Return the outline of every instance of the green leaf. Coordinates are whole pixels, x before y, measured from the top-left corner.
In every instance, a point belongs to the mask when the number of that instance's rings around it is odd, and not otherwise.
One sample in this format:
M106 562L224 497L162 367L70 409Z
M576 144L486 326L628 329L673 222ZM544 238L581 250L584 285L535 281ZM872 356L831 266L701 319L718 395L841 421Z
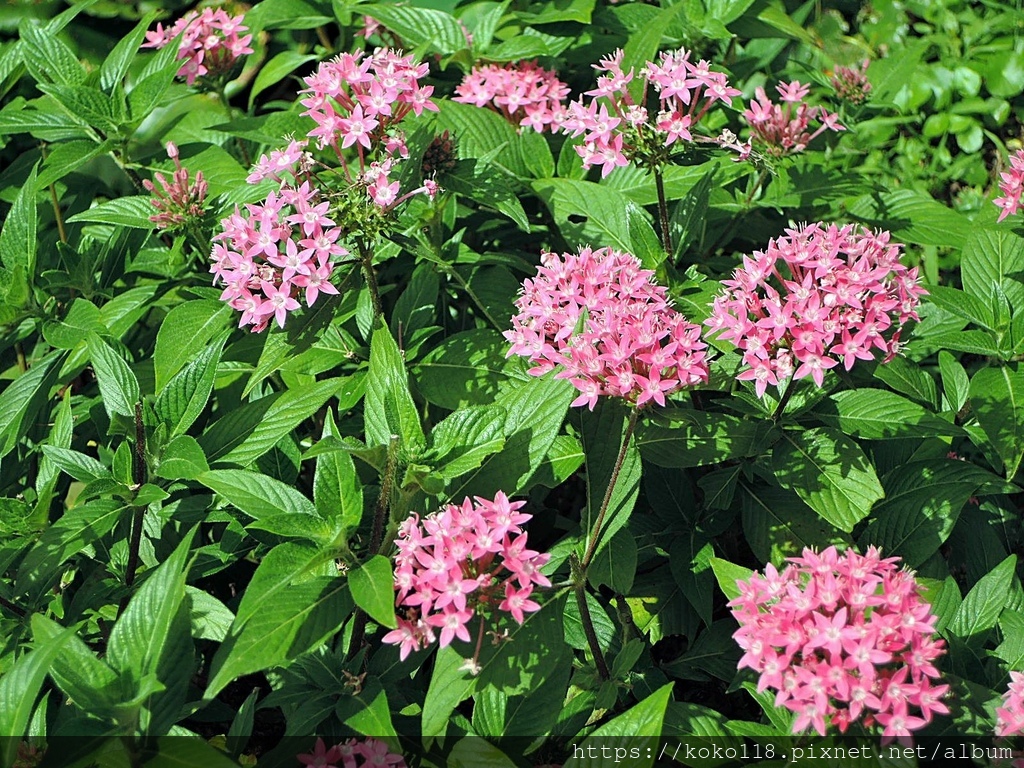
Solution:
M786 432L773 451L772 466L776 477L782 486L794 491L823 518L845 532L851 532L854 525L869 514L873 504L884 496L884 491L868 458L854 441L837 431L829 428L817 428L798 433Z
M152 230L156 226L150 219L156 212L150 201L149 197L140 195L119 198L98 204L67 219L67 223L90 223L113 224L137 229Z
M25 434L33 422L35 416L47 401L50 389L54 384L60 369L59 362L63 361L65 354L61 352L55 352L35 362L32 367L9 384L0 395L0 458L7 455Z
M295 51L286 50L274 56L261 68L252 86L249 97L250 111L257 95L279 82L301 66L311 61L315 61L318 57L313 54L301 54Z
M438 105L440 110L434 118L438 132L445 130L458 137L457 151L460 159L485 159L489 164L497 166L514 176L521 177L527 175L527 167L523 158L517 131L505 118L494 112L467 104L440 99Z
M38 245L38 218L36 196L37 166L33 166L32 170L16 196L0 231L0 261L7 269L14 270L20 267L30 283L34 281L37 249Z
M958 414L962 410L969 396L969 380L965 368L948 352L943 350L938 353L938 363L942 378L943 392L950 409Z
M666 711L674 685L669 682L622 714L594 730L583 742L579 748L584 757L578 759L575 748L573 754L565 764L565 768L610 768L620 763L623 754L629 757L631 766L638 768L652 768L658 753L658 740L661 735Z
M379 739L383 738L396 739L398 735L393 724L386 692L377 678L369 678L358 693L353 693L349 698L340 698L334 714L349 727L364 735Z
M336 527L343 532L355 530L362 519L364 508L364 500L361 482L356 472L354 462L350 454L344 451L332 451L317 456L313 482L314 505L320 516L329 521L333 521ZM329 410L324 420L323 438L341 436Z
M1024 239L1004 229L993 229L975 227L965 236L961 261L961 277L965 291L986 305L994 298L998 287L1018 312L1024 309Z
M214 491L230 504L247 515L257 520L267 516L282 514L306 514L316 516L315 507L309 499L296 489L278 480L255 472L233 469L206 471L196 478L202 484Z
M606 585L616 593L625 594L632 589L636 574L638 554L636 540L628 530L621 530L613 536L602 536L608 542L606 546L600 546L587 572L590 583L596 588Z
M506 360L505 355L509 343L497 332L489 329L474 329L453 334L439 344L414 366L413 372L418 390L428 402L449 410L455 410L473 404L486 404L492 402L501 384L515 378L525 381L527 377L523 375L517 359Z
M23 738L27 735L28 724L37 698L51 664L65 643L74 634L74 630L69 628L60 635L34 650L25 654L9 667L0 682L0 737L3 737L2 756L4 765L13 765Z
M154 406L156 414L171 427L171 437L184 434L200 416L205 408L212 392L222 351L227 335L225 334L209 345L181 370L174 374L159 393Z
M217 651L211 666L211 675L203 699L210 700L232 681L244 675L282 665L318 647L341 626L352 611L353 605L345 580L338 577L319 576L306 581L281 587L268 594L252 596L260 603L259 609L242 622L237 616L229 635ZM246 595L254 589L251 583Z
M211 462L229 462L245 466L269 451L302 422L318 411L333 395L346 386L349 379L328 379L309 386L269 395L230 411L206 430L199 440Z
M118 42L110 52L106 55L100 68L100 87L105 91L109 91L115 85L121 83L128 71L132 62L138 54L146 32L156 16L156 12L149 12L143 17L132 31Z
M843 391L833 395L815 409L826 423L836 426L845 434L864 439L893 439L917 437L931 437L943 435L959 436L964 432L955 425L929 412L920 405L894 393L877 389L859 389Z
M562 233L570 245L586 245L597 242L634 254L636 250L629 230L628 201L622 194L592 182L572 179L545 179L532 182L533 189L546 202Z
M745 420L726 414L680 409L665 409L659 415L666 418L671 425L641 423L637 430L637 444L643 458L658 466L676 468L699 466L759 454L768 446L773 429L765 420Z
M45 456L60 470L64 472L79 482L87 483L100 478L108 478L112 476L110 470L95 458L79 452L57 446L42 445L41 449Z
M161 393L172 377L184 366L191 361L216 337L227 328L233 311L227 304L216 300L192 300L174 307L164 319L157 334L154 356L155 391Z
M104 407L109 416L117 414L130 418L134 417L136 404L140 402L140 390L137 378L123 358L95 333L90 333L87 343L90 356L96 376Z
M390 560L382 555L376 555L347 573L353 600L361 608L375 621L385 627L394 629L397 625L395 613L395 586Z
M82 342L86 340L90 332L96 332L101 333L107 330L101 319L100 310L91 302L82 298L75 298L63 319L53 322L48 322L43 329L43 336L50 345L59 349L72 349Z
M447 757L447 765L451 768L516 768L516 763L494 745L487 741L478 737L466 737L455 743Z
M39 83L60 83L70 85L82 84L86 78L86 71L73 52L47 26L34 19L26 19L19 26L23 62L31 75Z
M1007 479L1013 479L1024 457L1024 372L1015 366L985 368L977 372L972 379L969 392L973 411L982 429L1004 463Z
M740 595L740 591L737 585L737 581L747 581L754 572L747 568L732 563L721 558L711 557L710 563L719 587L728 600L732 600Z
M460 703L472 695L477 683L478 678L471 675L465 666L465 659L450 645L439 650L435 659L432 673L424 701L420 728L424 739L443 736L446 731L453 712Z
M460 160L452 171L442 174L439 179L442 188L460 195L508 216L524 232L530 232L529 221L514 188L514 177L507 174L498 166L476 160Z
M569 405L577 392L568 382L554 378L554 373L541 377L532 377L529 381L516 383L500 393L494 404L504 409L506 414L503 431L505 438L504 449L485 458L479 467L459 478L447 495L456 501L469 494L490 497L500 490L511 496L524 492L561 429Z
M35 613L31 619L33 638L38 644L45 645L65 637L62 645L49 670L54 681L61 690L80 707L99 717L107 718L113 715L113 709L123 698L119 675L108 665L99 659L76 634L67 635L67 629L41 614Z
M968 639L986 632L995 626L1006 605L1006 601L1016 574L1017 555L1010 555L991 571L979 580L964 598L948 627L949 631L961 638Z
M757 559L764 562L781 563L786 557L798 555L808 546L820 550L834 544L850 543L850 538L838 532L792 492L770 486L749 487L744 484L742 500L742 522L746 538Z
M968 218L938 202L929 195L909 189L901 189L896 191L859 198L850 208L850 215L871 226L889 230L902 241L918 245L946 246L967 241L975 229Z
M469 44L464 30L457 20L450 14L436 9L380 4L360 5L359 12L378 20L383 26L397 34L408 48L445 55L467 48Z
M193 480L203 473L209 471L209 467L202 449L194 438L188 435L177 435L165 447L161 455L159 464L156 474L160 477L171 480L182 479Z
M885 499L874 508L870 523L858 541L861 547L877 545L889 555L900 556L909 567L916 568L934 554L951 533L962 508L971 496L1002 493L1014 489L997 476L971 463L945 458L906 463L884 477Z
M369 369L365 398L365 424L367 444L371 446L390 444L393 435L400 439L407 455L415 456L425 447L425 440L419 414L408 388L408 377L403 356L386 326L381 321L373 332L371 341Z
M929 286L928 301L964 319L990 330L994 329L995 323L992 311L982 299L971 294L951 287L941 286Z
M45 530L38 541L26 555L19 566L15 590L18 595L28 593L31 600L38 599L51 583L59 577L63 563L111 531L123 514L124 506L121 502L110 499L99 499L73 508L64 513L58 520Z

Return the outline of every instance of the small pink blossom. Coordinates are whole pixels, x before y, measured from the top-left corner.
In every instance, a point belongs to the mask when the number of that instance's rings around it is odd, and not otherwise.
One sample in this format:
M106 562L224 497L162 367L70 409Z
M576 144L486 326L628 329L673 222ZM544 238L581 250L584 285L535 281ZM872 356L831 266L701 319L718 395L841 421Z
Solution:
M550 582L539 570L550 556L526 548L527 535L520 526L532 517L519 511L526 503L522 501L512 502L500 491L492 500L466 498L461 505L449 504L441 510L422 519L416 516L406 520L399 529L395 562L396 606L405 610L406 616L398 618L398 628L384 635L383 642L400 646L401 659L433 642L437 633L442 648L456 640L471 641L468 623L475 618L498 620L498 611L508 613L516 623L522 624L526 614L539 610L541 606L530 598L535 586L550 586Z
M201 218L205 212L204 203L208 187L201 170L196 172L194 180L190 180L189 171L180 164L178 148L172 142L167 143L167 154L174 162L175 170L169 183L162 173L154 174L160 189L151 181L147 179L142 182L145 189L157 196L150 202L159 212L149 218L160 228L168 230L179 229L190 221L195 221Z
M761 398L769 385L778 386L790 378L810 378L821 387L826 371L841 364L848 371L857 360L872 360L880 351L888 361L899 352L901 327L910 320L918 320L916 309L926 291L920 286L917 267L909 269L899 262L902 245L890 242L888 233L818 223L786 230L786 235L770 241L767 250L743 257L741 266L723 284L726 290L715 299L706 324L723 339L734 343L743 354L744 369L736 378L754 382L756 394Z
M554 73L541 67L535 62L508 63L502 66L491 64L474 67L455 90L456 96L451 100L481 107L488 107L501 114L512 123L531 127L539 132L548 128L557 129L561 118L565 113L563 102L569 92L568 86L561 82Z
M810 88L795 81L791 83L780 82L777 87L782 104L776 104L768 98L763 88L759 87L755 91L756 99L749 104L743 115L751 130L752 139L768 154L778 157L802 152L812 140L826 130L837 131L846 130L838 121L838 115L828 112L824 107L808 105L804 100ZM812 120L820 124L813 133L808 129Z
M863 60L858 68L841 66L836 67L831 79L831 83L836 92L837 98L854 105L859 105L866 101L872 87L867 77L867 71L869 64L869 60Z
M146 33L146 41L141 47L162 49L181 35L177 58L184 61L177 74L185 78L188 85L193 85L198 78L213 77L227 73L241 56L253 53L253 49L249 46L253 35L241 35L248 29L242 24L243 16L230 16L223 10L206 7L201 10L191 10L165 30L160 23L155 30Z
M1024 198L1024 149L1016 151L1010 158L1010 170L1000 173L1000 179L999 188L1003 195L994 199L994 203L1002 209L998 218L1000 222L1009 216L1018 213L1022 207L1022 198Z
M297 755L297 760L309 768L378 768L382 766L389 768L407 768L407 764L400 754L392 753L388 744L382 740L371 738L357 740L353 738L327 748L322 739L318 737L313 753Z
M1024 733L1024 673L1016 671L1010 671L1010 680L1007 689L1002 698L1002 705L996 709L997 721L995 733L999 737L1016 736Z
M529 372L537 376L558 368L558 377L568 379L580 393L573 406L587 405L592 411L600 395L621 397L638 406L653 402L664 406L667 393L707 381L708 371L700 329L671 307L664 287L652 282L654 272L643 269L636 256L606 248L593 250L588 247L575 254L544 253L536 276L524 282L511 330L504 333L511 346L507 354L527 357L535 365Z
M899 558L882 558L873 546L862 556L850 549L841 555L834 546L819 553L807 548L780 572L769 565L763 575L758 573L737 583L740 595L728 603L740 627L733 635L744 654L737 665L759 673L758 690L775 689L775 704L794 712L793 733L813 730L823 737L830 724L843 733L853 721L881 724L884 736L904 737L928 723L934 714L949 713L942 701L950 686L931 683L940 675L931 661L944 652L943 641L935 638L936 617L920 596L920 589L911 571L898 569Z

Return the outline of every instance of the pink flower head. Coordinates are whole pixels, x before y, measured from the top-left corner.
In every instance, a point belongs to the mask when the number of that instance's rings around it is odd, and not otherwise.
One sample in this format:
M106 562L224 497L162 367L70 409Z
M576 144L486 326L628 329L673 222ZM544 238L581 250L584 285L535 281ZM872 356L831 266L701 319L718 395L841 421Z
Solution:
M396 605L404 610L408 617L399 617L397 629L385 634L382 642L401 646L400 659L433 642L438 631L440 647L445 647L455 639L471 641L468 624L476 616L498 620L498 611L506 613L520 625L525 619L524 614L541 608L530 597L535 586L550 586L550 581L539 572L550 556L526 549L527 535L520 526L532 517L519 511L526 503L522 501L512 502L500 491L493 500L468 498L460 505L450 504L421 520L417 517L410 518L400 527L395 564Z
M243 24L243 16L230 16L223 10L206 7L201 10L191 10L165 30L159 23L156 30L146 33L146 41L141 47L161 49L181 35L177 58L184 61L177 76L186 78L187 85L193 85L198 78L221 76L230 71L239 57L253 52L249 45L253 36L241 34L248 30Z
M1000 222L1009 216L1017 213L1022 208L1022 197L1024 197L1024 149L1015 152L1010 158L1010 170L1000 173L999 189L1003 192L1003 196L995 198L993 202L1002 209L998 218Z
M803 152L812 140L826 130L837 131L846 130L838 121L838 115L828 112L824 107L808 105L804 100L810 88L795 81L791 83L780 82L777 87L782 104L776 104L768 98L763 88L756 88L756 100L752 101L743 115L751 130L752 139L762 146L763 151L777 157ZM819 124L813 134L809 129L812 120Z
M508 63L502 66L491 64L475 67L455 89L456 95L452 100L491 108L516 125L526 125L540 132L549 127L557 130L560 118L565 112L563 102L570 89L552 72L544 69L535 62Z
M650 401L664 406L667 393L703 382L709 378L700 329L672 308L666 297L666 289L652 281L653 271L643 269L636 256L606 248L595 250L586 247L577 254L543 254L536 277L526 280L516 305L520 312L512 320L512 330L503 333L512 346L507 354L528 357L534 366L529 372L538 376L558 367L558 377L570 380L580 393L573 406L587 405L592 409L601 395L619 396L641 407Z
M831 79L831 83L839 99L854 105L859 105L866 101L872 87L866 75L869 64L869 60L863 60L858 68L841 66L836 67Z
M917 268L909 269L899 262L902 245L889 242L889 233L817 223L786 230L786 235L770 241L767 250L745 258L730 280L723 281L726 290L714 300L711 316L704 322L723 339L733 342L743 353L745 368L736 378L753 382L759 398L769 385L776 386L790 378L811 378L821 387L825 371L840 364L848 371L857 360L873 360L880 351L888 361L899 351L902 324L919 318L915 310L926 291L920 286Z
M740 595L728 603L740 627L733 636L744 653L737 666L759 673L758 690L775 689L777 706L783 706L795 713L793 733L812 729L823 737L830 723L843 733L852 722L879 723L885 736L903 737L929 722L934 714L949 713L942 701L950 686L932 684L940 675L931 661L944 652L943 641L935 639L935 616L922 598L912 572L898 567L899 558L883 558L873 546L862 556L850 549L841 554L833 546L819 553L807 548L780 572L771 567L738 583Z
M150 202L159 212L149 218L161 229L172 230L180 228L190 221L200 219L204 213L204 203L208 188L201 171L197 171L194 180L190 180L189 171L180 164L178 148L172 142L167 143L167 154L174 162L175 170L169 182L161 173L154 174L160 189L149 180L143 180L142 184L146 190L156 195Z
M318 737L313 753L297 755L298 761L309 768L378 768L382 766L388 768L408 768L403 756L391 752L387 743L378 739L368 738L359 740L352 738L327 749L322 739Z
M995 735L1002 737L1015 736L1024 733L1024 672L1010 671L1010 681L1007 689L1002 698L1002 706L996 709L997 721Z
M665 149L677 142L706 141L714 143L714 138L698 135L699 123L716 101L728 104L741 92L729 86L726 74L711 69L707 61L692 62L688 50L661 53L658 62L648 62L639 74L644 80L645 90L638 102L634 100L627 87L634 78L634 71L622 72L623 51L619 50L596 65L599 75L596 88L586 93L590 100L580 99L569 104L567 115L561 122L562 129L573 136L583 136L583 142L576 147L586 169L601 164L603 177L616 168L637 160L645 164L665 162ZM649 112L647 106L647 87L652 87L657 97L657 110Z

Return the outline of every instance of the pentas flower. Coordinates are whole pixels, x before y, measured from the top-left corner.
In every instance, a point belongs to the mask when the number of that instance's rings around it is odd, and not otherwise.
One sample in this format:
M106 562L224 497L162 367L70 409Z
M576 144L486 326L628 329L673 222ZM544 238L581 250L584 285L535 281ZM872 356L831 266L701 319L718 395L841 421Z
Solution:
M995 198L993 202L1002 209L998 218L1000 222L1009 216L1017 213L1022 208L1022 197L1024 197L1024 149L1020 149L1010 157L1010 170L1000 173L1001 179L998 187L1005 195Z
M591 99L572 102L561 128L574 136L583 136L583 143L576 147L586 169L600 164L603 178L615 168L634 162L649 167L661 165L668 161L673 143L694 141L698 124L715 102L728 103L741 92L729 86L725 73L713 71L707 61L691 62L689 52L684 49L662 53L658 62L648 62L639 74L644 81L644 89L639 101L634 101L627 87L635 76L633 68L626 72L622 70L622 49L593 66L600 72L596 88L586 93ZM652 86L657 102L648 108L648 86Z
M850 549L841 555L834 546L819 553L807 547L780 572L769 564L765 570L737 583L741 594L729 603L740 628L733 635L744 654L737 665L759 673L757 691L776 690L775 705L796 713L792 732L799 733L811 729L824 736L829 724L844 733L851 723L860 722L867 728L879 723L885 736L902 737L930 722L933 715L949 713L942 701L950 686L933 684L940 677L934 661L945 652L942 640L934 638L936 617L922 597L912 571L898 568L899 558L883 558L873 546L862 556Z
M322 738L318 737L312 753L296 755L298 762L309 768L369 768L381 766L392 768L406 768L407 764L402 755L391 752L386 742L372 738L359 740L352 738L327 748Z
M184 61L177 74L185 78L188 85L193 85L197 79L209 76L214 77L229 72L239 57L254 52L249 46L253 35L243 35L249 29L243 25L244 16L229 16L224 10L208 8L193 10L178 19L170 28L164 29L160 23L155 30L146 33L146 41L141 47L161 49L181 35L177 58Z
M902 245L890 242L889 232L873 232L851 226L817 223L786 230L786 235L770 241L767 249L745 258L730 280L722 281L727 290L713 301L711 316L704 322L721 338L732 342L743 352L744 371L736 378L753 381L759 398L769 385L779 386L788 379L811 378L821 387L825 371L841 364L848 371L857 360L872 360L880 351L887 362L900 351L901 326L909 320L918 320L916 309L926 291L919 285L918 268L909 269L899 262Z
M506 356L518 355L529 358L534 366L529 373L538 376L558 367L557 377L568 379L580 393L573 406L587 405L592 411L600 395L615 396L641 407L651 401L664 406L667 393L708 380L708 371L700 329L671 307L666 297L667 289L653 282L653 271L643 269L636 256L606 248L595 250L586 247L577 254L543 253L536 277L526 280L516 305L520 313L512 318L512 330L503 333L512 345Z
M403 523L395 543L399 551L395 559L396 604L406 615L398 617L398 628L386 634L382 642L401 646L400 657L403 661L410 653L438 640L442 648L456 639L470 642L469 622L477 615L481 618L479 633L482 638L485 620L490 619L497 623L501 613L508 614L516 623L523 624L525 614L539 610L540 605L530 598L535 586L549 587L551 582L539 571L550 555L527 549L527 535L520 526L533 516L519 511L526 502L511 502L499 491L493 500L466 498L461 505L451 504L422 519L415 515Z
M168 142L166 148L167 154L174 161L175 169L170 182L160 172L153 174L159 185L159 189L151 180L143 180L142 184L146 190L157 196L149 202L159 211L149 219L162 229L174 230L202 217L204 210L204 202L208 187L201 171L197 171L194 180L190 180L188 170L181 166L178 149L175 144Z
M777 104L771 101L761 86L755 90L756 100L752 101L743 115L751 130L752 138L767 154L778 157L802 152L812 140L826 130L841 131L846 129L838 121L838 115L827 111L824 107L808 105L804 100L810 91L809 86L794 81L790 83L778 83L777 88L781 103ZM819 125L812 134L810 126L813 120Z
M1024 673L1011 671L1008 687L1002 698L1002 706L996 709L997 721L995 734L1002 737L1015 736L1024 733Z
M510 63L503 66L493 64L474 67L455 90L456 96L451 100L483 107L489 107L516 125L526 125L542 133L547 126L556 131L567 113L563 102L570 89L552 72L541 67L535 62Z
M873 88L866 75L869 64L869 60L863 60L858 68L841 66L836 67L830 79L832 85L838 98L852 105L858 105L864 103Z
M330 217L329 203L321 200L317 190L305 180L301 185L283 184L277 192L272 192L262 204L247 204L245 214L237 207L232 215L221 221L222 231L214 237L211 272L214 276L214 285L225 285L221 298L240 313L239 327L250 326L254 332L263 332L273 319L283 328L288 313L300 308L299 298L308 306L313 306L320 294L338 294L330 279L333 272L332 258L349 254L338 242L341 231Z

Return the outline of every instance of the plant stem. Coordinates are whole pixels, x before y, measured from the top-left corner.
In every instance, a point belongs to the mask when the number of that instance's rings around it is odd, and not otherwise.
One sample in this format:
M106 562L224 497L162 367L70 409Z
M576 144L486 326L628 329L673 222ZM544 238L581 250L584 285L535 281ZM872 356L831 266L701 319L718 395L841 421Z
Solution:
M778 404L771 417L773 421L778 421L787 405L795 387L795 382L791 377L787 386L780 399Z
M661 233L662 243L668 257L672 259L674 254L669 221L668 207L661 170L659 166L655 166L653 170L656 186L658 201L659 220Z
M626 456L637 421L640 409L634 407L631 411L623 437L621 447L612 470L608 485L594 524L592 534L583 559L581 565L584 576L596 552L600 538L605 517L611 500L612 494Z
M16 615L20 618L23 618L27 615L25 610L21 608L11 601L4 597L0 596L0 605Z
M586 599L585 587L586 583L585 573L581 573L574 590L582 624L589 647L594 658L595 665L602 680L608 680L611 675L599 643Z
M17 367L21 373L25 373L28 369L28 365L23 346L20 342L16 342L14 346L16 355Z
M374 517L372 524L369 551L371 557L379 553L382 544L386 521L389 516L391 491L397 472L397 459L398 439L394 435L388 447L387 461L377 502L375 506ZM357 609L354 620L352 633L349 646L349 658L353 658L363 644L368 617L365 611Z
M375 318L383 314L378 285L372 263L372 253L365 244L361 244L360 249L362 260L362 268L367 282L367 286L370 292Z
M125 585L129 590L122 599L119 605L118 616L124 611L130 598L130 589L134 583L138 566L143 524L146 506L135 506L133 513L132 524L129 545L129 554L126 568ZM136 402L135 407L135 429L136 435L133 465L133 485L135 492L147 481L145 427L143 419L141 402Z

